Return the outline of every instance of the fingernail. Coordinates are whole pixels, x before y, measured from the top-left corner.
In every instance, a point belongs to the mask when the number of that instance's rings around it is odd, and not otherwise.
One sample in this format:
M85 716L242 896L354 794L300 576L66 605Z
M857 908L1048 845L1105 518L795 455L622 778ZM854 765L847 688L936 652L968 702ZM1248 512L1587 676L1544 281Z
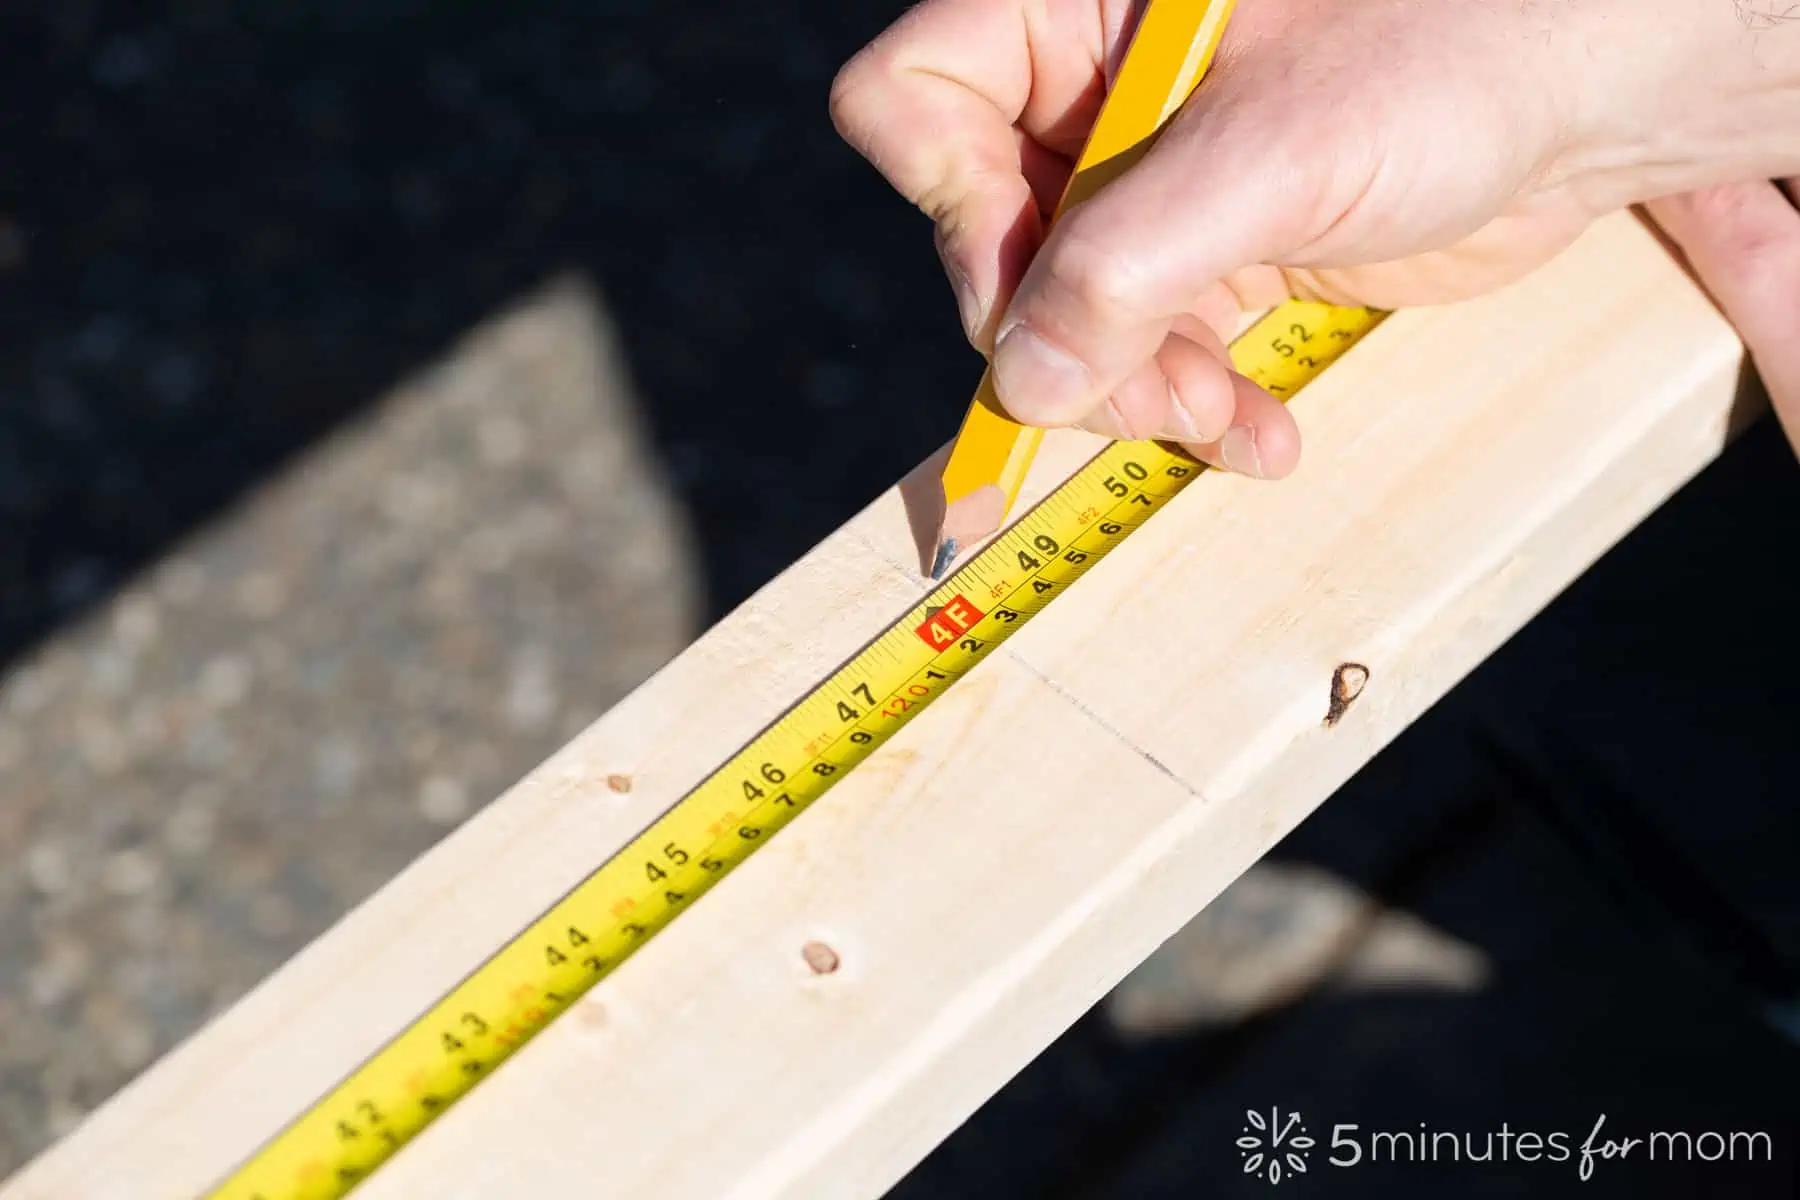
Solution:
M1256 441L1255 431L1252 427L1240 425L1229 428L1218 444L1219 454L1226 467L1233 472L1255 478L1263 478L1263 469Z
M1018 420L1049 425L1067 425L1088 415L1093 406L1091 379L1082 363L1044 340L1025 324L1019 322L1006 331L996 345L993 363L995 389L1004 407Z
M960 318L966 334L971 343L976 342L985 319L985 307L969 276L962 268L952 265L948 272L959 309Z

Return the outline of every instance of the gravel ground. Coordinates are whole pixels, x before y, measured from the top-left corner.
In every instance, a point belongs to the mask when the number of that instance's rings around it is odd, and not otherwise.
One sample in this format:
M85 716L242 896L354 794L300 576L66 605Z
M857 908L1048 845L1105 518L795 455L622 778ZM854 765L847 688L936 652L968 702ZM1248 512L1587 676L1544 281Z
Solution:
M564 283L502 315L195 539L189 540L0 682L0 764L10 782L0 818L0 956L9 983L0 994L0 1171L73 1123L210 1014L231 1001L636 685L698 632L698 577L685 526L644 460L634 400L612 351L607 320L588 288Z
M951 434L976 376L924 226L831 131L824 100L835 67L901 9L895 2L308 0L21 0L0 9L0 922L0 1177L256 981ZM1732 945L1800 955L1790 678L1800 662L1777 551L1800 535L1800 476L1766 434L1390 751L1282 848L1290 867L1254 875L1041 1058L895 1191L898 1197L1237 1195L1267 1186L1238 1174L1232 1142L1246 1106L1297 1105L1316 1119L1569 1126L1601 1109L1623 1122L1775 1128L1782 1162L1728 1174L1606 1172L1589 1184L1530 1174L1389 1169L1305 1181L1335 1195L1794 1196L1799 1056L1723 978L1734 969L1621 914L1594 864L1563 844L1605 790L1566 766L1569 738L1674 842L1702 854L1704 881L1760 923ZM1502 775L1479 745L1498 738L1532 760L1523 777ZM1373 911L1363 941L1335 937Z
M56 3L0 8L0 709L0 1175L281 961L946 437L974 379L924 228L834 136L824 104L835 66L891 14L878 6L601 3Z

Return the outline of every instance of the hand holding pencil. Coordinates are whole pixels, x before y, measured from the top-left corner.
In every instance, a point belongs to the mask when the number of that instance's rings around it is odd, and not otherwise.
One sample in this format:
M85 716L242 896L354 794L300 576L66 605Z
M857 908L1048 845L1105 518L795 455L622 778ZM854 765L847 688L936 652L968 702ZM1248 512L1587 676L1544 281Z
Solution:
M834 85L831 107L840 132L932 219L968 334L992 365L956 447L971 472L946 471L947 498L987 496L959 550L1004 519L1034 442L1009 425L1076 425L1117 437L1174 440L1211 465L1272 480L1298 465L1299 430L1286 408L1230 369L1223 341L1242 313L1295 298L1392 309L1460 300L1514 280L1562 249L1594 219L1628 204L1723 182L1800 174L1800 36L1767 36L1717 0L1590 0L1550 7L1453 0L1413 6L1384 0L1238 0L1221 39L1221 0L923 0L847 64ZM1055 201L1108 157L1084 153L1105 100L1168 70L1168 52L1219 45L1217 63L1149 144L1097 172L1082 204ZM1157 39L1133 39L1138 8L1143 29L1166 29ZM1137 105L1118 105L1121 121L1142 123Z
M1146 152L1155 134L1186 99L1210 65L1234 0L1198 0L1160 4L1142 20L1051 216L1052 225L1065 211L1095 196L1106 182L1117 177ZM941 579L960 551L999 529L1011 509L1042 436L1042 429L1017 423L1001 408L992 368L985 373L942 475L945 509L931 575ZM1185 408L1175 405L1178 432L1164 435L1180 440L1205 436ZM1099 429L1121 439L1135 436L1115 411L1116 428Z

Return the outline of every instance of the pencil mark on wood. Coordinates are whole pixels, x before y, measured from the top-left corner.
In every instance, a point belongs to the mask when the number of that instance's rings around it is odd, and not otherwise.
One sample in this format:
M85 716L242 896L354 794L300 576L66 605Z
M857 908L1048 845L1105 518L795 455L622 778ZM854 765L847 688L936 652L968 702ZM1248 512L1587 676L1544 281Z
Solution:
M1339 665L1332 675L1328 711L1323 723L1326 728L1334 727L1365 688L1370 675L1369 668L1359 663L1347 662Z
M1000 652L1045 684L1057 695L1073 706L1079 713L1161 774L1177 784L1196 800L1206 800L1202 792L1149 751L1140 746L1120 730L1099 716L1084 701L1009 647L1004 647Z

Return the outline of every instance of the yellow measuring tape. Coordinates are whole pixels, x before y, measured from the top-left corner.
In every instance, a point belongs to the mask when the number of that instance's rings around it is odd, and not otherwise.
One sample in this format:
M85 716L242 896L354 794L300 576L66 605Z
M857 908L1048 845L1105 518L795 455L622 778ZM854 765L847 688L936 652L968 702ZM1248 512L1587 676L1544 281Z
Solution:
M262 1147L209 1195L220 1200L318 1200L343 1196L820 796L1066 589L1205 470L1195 459L1156 442L1113 443L764 731ZM1290 398L1382 320L1381 311L1290 302L1271 311L1231 344L1233 366L1284 400Z

